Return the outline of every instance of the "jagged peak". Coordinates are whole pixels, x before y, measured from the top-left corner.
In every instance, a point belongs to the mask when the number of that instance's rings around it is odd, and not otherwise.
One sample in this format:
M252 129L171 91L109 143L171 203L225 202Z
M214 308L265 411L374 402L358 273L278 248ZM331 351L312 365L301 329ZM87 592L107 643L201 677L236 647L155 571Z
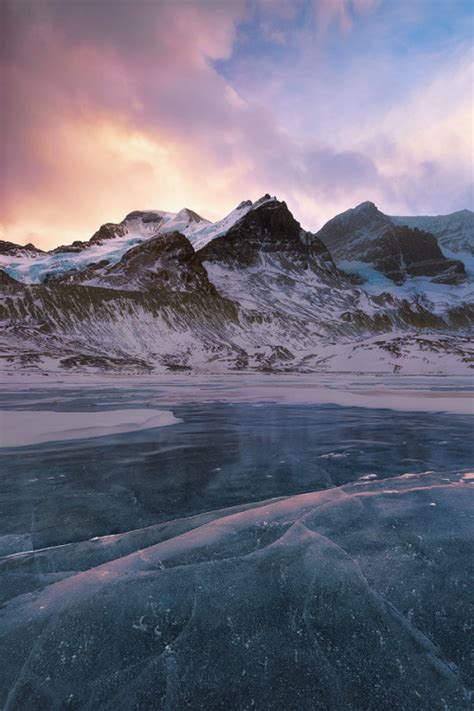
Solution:
M274 202L274 201L278 202L277 198L275 196L271 196L267 193L256 201L253 204L254 207L258 206L266 202L270 201Z
M353 212L358 212L373 211L378 210L378 209L374 202L370 201L364 201L353 208Z

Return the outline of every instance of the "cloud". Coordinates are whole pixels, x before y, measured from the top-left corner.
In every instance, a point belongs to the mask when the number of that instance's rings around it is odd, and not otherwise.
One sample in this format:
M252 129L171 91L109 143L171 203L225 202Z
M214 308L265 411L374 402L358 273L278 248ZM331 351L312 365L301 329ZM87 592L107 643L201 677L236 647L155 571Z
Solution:
M188 205L210 219L218 219L243 199L271 192L287 200L305 227L316 228L335 213L365 199L376 199L386 211L412 207L426 212L434 205L454 205L468 194L467 151L473 140L469 128L468 64L464 53L438 59L438 77L425 82L422 90L391 87L389 103L379 93L394 58L379 52L376 62L359 48L371 45L363 35L367 22L381 23L376 0L319 0L197 1L114 0L86 0L82 2L7 0L3 64L5 193L3 237L25 243L34 235L40 246L47 247L89 237L101 222L122 219L127 212L141 208L179 209ZM315 42L321 29L337 29L336 57ZM341 72L339 63L348 60L349 71ZM266 53L269 42L279 54ZM308 9L317 24L307 21Z
M340 31L344 34L348 34L353 28L354 24L354 17L359 14L368 14L375 11L383 0L312 0L312 4L318 27L318 32L320 36L325 35L331 24L335 24L339 26Z
M234 161L235 121L244 104L211 66L210 59L227 56L232 47L236 24L246 11L244 3L141 2L137 13L136 3L117 1L111 14L111 4L103 0L88 3L20 2L7 5L11 41L5 43L3 95L7 98L5 118L5 237L23 241L30 232L39 233L44 247L92 233L100 221L120 218L130 209L146 205L179 209L185 196L196 208L212 206L205 186L217 188L217 211L230 180L229 171L239 174L238 161Z

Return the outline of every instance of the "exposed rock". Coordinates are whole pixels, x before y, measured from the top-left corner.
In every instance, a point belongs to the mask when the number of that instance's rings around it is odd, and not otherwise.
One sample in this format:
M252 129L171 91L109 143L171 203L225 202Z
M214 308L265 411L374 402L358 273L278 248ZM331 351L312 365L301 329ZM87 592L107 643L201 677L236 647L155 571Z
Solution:
M418 229L394 224L391 219L378 210L374 203L366 202L337 216L325 224L317 235L326 245L337 262L344 260L367 262L396 283L403 283L408 276L423 276L436 277L437 282L453 284L462 280L465 274L464 264L459 260L452 260L445 257L433 235Z
M19 286L22 284L8 274L5 270L1 269L0 270L0 287Z
M83 251L94 245L101 244L105 241L118 237L122 237L126 235L128 231L126 226L124 224L104 223L94 234L88 241L75 240L71 245L62 245L50 251L51 254L68 253L78 253Z
M391 216L390 218L393 223L413 227L417 227L434 235L442 248L454 252L460 252L469 253L474 255L474 213L470 210L465 209L445 215L433 216Z
M89 264L85 269L74 269L61 273L56 273L46 274L43 280L43 284L80 284L86 282L95 277L102 274L103 270L109 265L109 261L106 259L98 262Z
M172 291L199 292L210 294L216 293L214 286L210 283L207 273L200 258L196 254L188 239L178 232L174 232L155 237L128 251L117 264L107 269L101 279L101 283L120 288L129 288L145 290L166 289Z
M89 242L85 241L75 240L72 244L68 245L62 245L50 251L51 254L64 253L77 253L81 252L89 246Z
M140 220L144 223L157 223L157 225L163 222L163 216L157 211L141 211L137 210L127 214L123 221L123 223L133 220Z
M287 260L288 268L315 269L336 276L338 271L325 245L313 234L302 229L300 224L293 216L285 203L266 195L255 203L255 207L241 218L226 234L211 241L198 252L203 262L220 263L234 267L249 267L257 265L263 255L277 255Z
M116 289L150 291L150 290L165 289L170 291L195 292L215 294L216 290L209 280L205 269L189 241L177 231L150 239L129 250L118 263L110 266L107 260L92 264L82 270L72 270L61 276L50 275L44 282L62 284L93 284Z
M20 245L10 242L11 241L0 240L0 254L9 256L18 257L32 255L32 256L37 255L44 253L43 250L36 247L31 243L24 245Z
M99 229L91 238L89 242L92 244L102 243L102 242L118 237L122 237L126 235L128 230L123 224L106 223L102 225Z

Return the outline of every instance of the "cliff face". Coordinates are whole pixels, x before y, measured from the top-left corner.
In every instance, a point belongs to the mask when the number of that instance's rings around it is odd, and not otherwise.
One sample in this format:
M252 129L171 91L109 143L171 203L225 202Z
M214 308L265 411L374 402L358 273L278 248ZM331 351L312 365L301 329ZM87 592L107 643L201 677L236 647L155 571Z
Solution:
M440 248L434 236L417 228L394 224L390 218L379 211L373 203L366 202L337 216L324 225L317 235L328 247L336 261L358 261L367 263L396 283L402 284L409 276L424 276L436 278L437 283L455 284L460 282L465 276L464 264L459 260L447 259Z
M304 269L313 269L333 275L337 275L337 270L328 250L318 237L302 229L289 210L285 202L281 202L266 195L257 204L226 232L225 236L214 239L201 249L199 253L204 262L218 263L229 266L242 267L255 266L262 255L277 255L287 259L291 265Z

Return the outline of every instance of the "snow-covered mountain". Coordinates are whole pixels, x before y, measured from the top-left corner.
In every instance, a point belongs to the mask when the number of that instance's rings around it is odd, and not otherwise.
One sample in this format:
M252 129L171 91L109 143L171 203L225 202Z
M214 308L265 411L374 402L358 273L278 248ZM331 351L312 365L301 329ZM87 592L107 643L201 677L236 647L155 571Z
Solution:
M335 219L329 233L326 226L316 235L304 230L284 203L266 194L261 200L243 202L223 220L213 224L186 209L174 214L158 211L132 212L119 224L104 224L90 240L46 253L14 253L0 255L4 271L0 273L0 345L5 366L46 369L92 369L155 371L191 369L207 372L245 370L412 372L466 373L473 361L470 337L474 316L472 285L445 278L462 270L442 255L433 236L389 223L393 240L404 258L403 287L387 279L388 288L373 290L371 283L341 269L342 235L347 235L352 249L369 242L387 250L376 263L393 258L393 247L387 246L387 218L370 202ZM420 288L418 277L411 276L422 263L428 275ZM336 234L333 257L322 237ZM431 283L440 276L450 283Z
M119 261L111 265L107 259L89 265L83 269L70 270L59 275L48 275L44 281L48 284L78 284L133 291L165 290L183 292L215 293L215 289L209 280L200 258L187 238L178 231L156 235L125 252Z
M417 226L411 227L401 224L395 224L391 218L383 213L371 202L365 202L338 215L325 224L317 234L329 249L337 262L362 262L368 264L394 282L402 283L409 277L430 277L435 283L456 284L465 278L465 267L461 260L449 259L443 254L433 234L420 230Z
M189 239L195 249L201 248L213 239L226 233L233 225L253 208L254 204L250 201L245 201L223 219L215 223L210 222L186 207L177 213L156 210L130 212L120 223L107 223L101 226L89 241L76 241L69 245L60 246L48 252L39 251L32 245L21 246L8 242L0 242L0 265L10 276L24 283L41 283L73 271L77 272L97 263L107 261L110 267L118 262L128 250L155 236L178 231Z

